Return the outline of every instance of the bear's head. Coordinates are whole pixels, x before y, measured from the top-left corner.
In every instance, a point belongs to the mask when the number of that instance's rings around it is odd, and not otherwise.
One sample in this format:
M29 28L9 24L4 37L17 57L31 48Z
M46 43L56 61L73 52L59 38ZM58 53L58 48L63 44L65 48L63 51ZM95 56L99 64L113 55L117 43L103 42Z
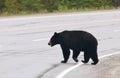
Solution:
M48 43L48 45L52 46L51 47L57 44L59 44L59 33L55 32L54 35L53 35Z

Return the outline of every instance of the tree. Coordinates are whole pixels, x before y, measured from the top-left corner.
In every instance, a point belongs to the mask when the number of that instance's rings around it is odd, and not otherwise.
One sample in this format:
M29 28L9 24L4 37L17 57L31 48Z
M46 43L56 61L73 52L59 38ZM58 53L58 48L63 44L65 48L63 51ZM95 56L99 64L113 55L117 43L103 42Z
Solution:
M5 0L0 0L0 12L2 12L3 8L4 10L5 4L4 6Z
M5 0L5 10L10 13L17 13L19 10L19 4L18 0Z
M43 8L50 12L53 12L54 10L58 10L59 5L60 1L61 0L41 0L41 4L43 4Z
M113 0L113 5L116 9L117 8L120 6L120 0Z
M20 8L20 10L22 11L26 11L39 12L37 11L42 10L42 4L39 2L42 0L20 0L20 5L21 3Z
M23 12L24 13L28 13L29 11L29 13L33 12L31 13L36 12L34 13L39 12L44 12L48 11L46 12L61 11L65 11L72 10L85 9L85 8L89 9L98 8L96 9L104 8L104 10L107 6L107 8L112 7L113 7L113 6L117 8L118 7L120 6L120 0L0 0L0 13L4 12L5 13L10 13L14 14Z

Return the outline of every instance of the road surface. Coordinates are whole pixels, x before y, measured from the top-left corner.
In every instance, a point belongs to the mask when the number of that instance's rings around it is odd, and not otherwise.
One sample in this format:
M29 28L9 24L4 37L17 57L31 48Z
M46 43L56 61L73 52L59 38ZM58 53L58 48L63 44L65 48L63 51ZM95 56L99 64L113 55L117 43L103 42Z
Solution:
M98 51L99 57L102 56L118 52L120 52L120 12L119 10L115 10L113 11L103 11L76 13L69 13L44 15L26 16L6 17L0 17L0 78L60 78L61 72L62 74L62 78L70 78L85 77L78 73L80 73L80 71L84 71L81 73L83 73L87 72L87 69L92 69L93 66L89 64L88 65L81 64L81 62L79 62L80 64L79 66L66 73L63 73L65 71L70 68L77 65L76 64L72 59L71 56L67 64L62 64L59 62L63 59L61 50L59 45L56 46L52 48L49 46L47 44L50 38L53 34L55 32L60 32L66 30L83 30L87 31L91 33L97 38L99 42ZM83 60L83 54L81 53L79 57L79 60ZM97 68L102 62L101 60L100 62L97 66L96 64L96 70ZM86 67L85 68L86 70L83 70L84 66L88 66ZM74 75L70 75L71 72ZM117 57L120 59L118 55ZM77 71L75 70L79 70L79 72ZM90 74L89 71L88 74Z

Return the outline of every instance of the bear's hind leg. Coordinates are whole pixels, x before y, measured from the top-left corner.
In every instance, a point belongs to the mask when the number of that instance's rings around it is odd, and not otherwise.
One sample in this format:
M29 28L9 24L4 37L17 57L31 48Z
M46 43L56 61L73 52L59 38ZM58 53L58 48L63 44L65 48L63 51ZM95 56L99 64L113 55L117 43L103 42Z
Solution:
M89 52L85 51L84 54L84 60L81 61L84 63L88 63L88 62L90 58Z
M97 48L95 47L92 52L91 58L93 61L94 62L90 64L95 65L99 62L97 52Z
M75 62L76 62L80 61L77 59L80 53L80 51L74 50L73 51L73 56L72 57Z
M93 61L94 62L90 64L95 65L99 62L97 54L93 54L91 58Z

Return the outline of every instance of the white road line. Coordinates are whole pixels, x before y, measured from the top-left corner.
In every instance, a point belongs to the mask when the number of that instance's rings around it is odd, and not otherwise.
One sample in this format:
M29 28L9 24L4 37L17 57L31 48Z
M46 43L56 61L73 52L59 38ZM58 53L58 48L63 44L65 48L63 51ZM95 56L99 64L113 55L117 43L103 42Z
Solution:
M90 21L92 20L88 21L78 22L73 22L69 23L68 21L68 23L58 24L60 23L51 25L37 26L32 26L28 27L30 26L26 27L22 26L18 27L4 28L2 28L1 27L0 32L5 32L16 31L29 30L37 29L46 28L58 27L62 26L60 27L64 26L71 25L79 25L88 24L101 23L110 22L114 22L118 21L119 23L120 19L116 18L118 19L110 19L100 20L96 20Z
M0 51L2 51L3 45L0 45Z
M0 49L2 46L4 45L0 45Z
M79 66L83 64L84 63L80 63L76 64L76 65L69 68L65 70L58 75L57 76L56 78L62 78L68 73Z
M105 55L99 57L99 59L110 56L117 54L119 54L120 52L116 52L114 53L113 53Z
M0 45L0 50L3 46L4 45Z
M79 66L83 64L84 63L80 63L76 64L76 65L69 68L65 70L58 75L57 76L56 78L62 78L68 73L73 70ZM120 53L120 52L116 52L111 54L100 56L99 59L113 55L118 54Z
M31 40L36 42L39 41L50 40L48 39L50 38L42 38L44 39L39 39Z
M120 32L120 30L114 30L114 32Z

